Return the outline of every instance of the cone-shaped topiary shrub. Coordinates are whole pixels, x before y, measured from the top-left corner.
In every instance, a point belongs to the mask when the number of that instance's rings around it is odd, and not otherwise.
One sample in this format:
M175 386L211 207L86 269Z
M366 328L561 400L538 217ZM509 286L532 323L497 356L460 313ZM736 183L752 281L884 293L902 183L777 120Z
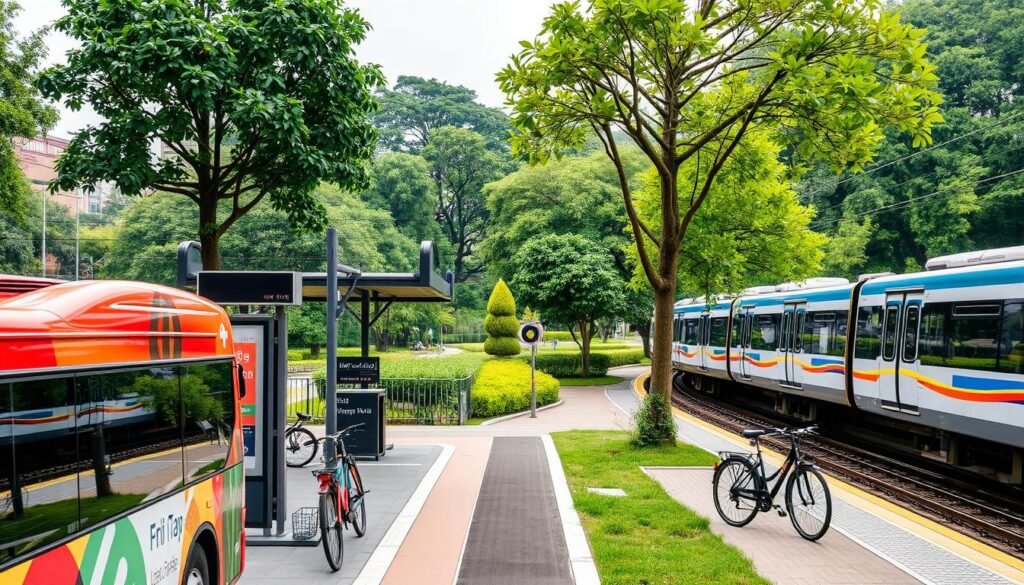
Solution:
M484 322L484 328L488 335L484 347L486 353L495 356L508 356L517 355L521 349L517 336L519 326L519 322L515 315L515 302L511 292L503 280L499 280L492 292L487 307L488 313Z

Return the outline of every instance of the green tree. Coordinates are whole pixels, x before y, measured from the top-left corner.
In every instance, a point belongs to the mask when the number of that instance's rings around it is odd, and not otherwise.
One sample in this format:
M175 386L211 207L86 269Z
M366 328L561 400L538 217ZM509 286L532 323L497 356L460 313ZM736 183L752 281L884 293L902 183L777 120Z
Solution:
M671 374L672 308L676 294L678 255L696 213L706 201L719 173L750 130L761 129L792 144L791 157L797 161L825 158L838 167L868 163L888 126L912 134L916 145L929 144L931 125L940 122L934 67L926 60L921 31L903 23L878 0L699 0L595 0L555 4L535 41L523 41L523 49L497 77L513 108L512 152L528 154L532 162L542 162L568 146L581 146L590 131L597 134L618 171L623 200L637 247L638 261L656 297L651 389L667 403ZM661 224L658 231L641 218L623 166L617 131L627 135L655 167L659 182L658 205ZM680 184L680 167L692 164L694 183Z
M445 242L439 241L443 236L434 216L438 201L436 184L431 176L429 164L422 157L405 153L387 153L373 160L371 187L362 194L363 199L372 207L389 211L398 229L415 242L430 240L437 242L438 248L443 250Z
M37 68L46 55L44 31L38 31L20 39L14 25L14 20L21 10L19 3L12 0L0 0L0 206L5 211L0 222L22 223L28 210L23 193L25 180L10 140L16 137L30 138L49 129L57 120L56 111L41 100L38 92L32 84Z
M619 315L623 304L623 284L610 257L592 242L579 235L557 235L551 234L526 243L513 259L514 273L512 284L523 301L540 310L549 318L560 323L570 324L573 340L581 349L583 377L589 377L591 340L597 332L598 320Z
M510 356L520 354L521 347L517 337L520 322L516 318L515 301L510 290L504 280L499 280L492 291L487 306L487 315L484 322L484 326L487 336L484 347L487 354L495 356Z
M373 151L376 132L366 119L377 107L371 91L384 81L377 67L357 64L353 53L369 26L355 10L339 6L338 1L294 0L287 2L213 2L193 0L124 3L101 0L63 0L67 12L53 26L81 44L67 53L67 64L50 67L38 81L43 94L77 110L88 103L106 121L85 127L75 136L57 164L58 176L51 187L68 190L110 180L127 196L158 190L183 196L196 205L204 268L221 269L220 240L230 227L266 199L296 226L319 227L324 223L324 210L312 193L323 179L348 188L365 183L365 165ZM174 154L151 164L150 143L156 138Z
M456 86L434 79L425 79L413 76L399 76L393 90L383 89L376 94L380 102L380 111L373 116L373 123L380 131L380 147L392 151L418 152L429 143L433 131L446 126L470 129L484 136L489 149L500 151L507 150L508 122L506 115L499 110L485 106L476 101L477 97L474 91L462 86Z
M492 151L488 150L483 136L470 130L452 127L443 127L434 131L428 144L422 150L422 155L430 164L430 173L437 185L438 202L436 216L453 250L455 276L457 282L462 282L484 270L483 264L473 259L475 248L485 236L489 221L489 216L482 190L485 184L501 175L504 169L502 159Z
M587 238L609 253L628 279L632 274L632 267L627 266L623 248L631 242L627 233L628 221L622 209L620 189L615 167L601 152L581 156L567 156L543 166L526 166L484 187L490 218L487 235L481 247L481 254L492 272L499 275L509 275L511 259L521 247L540 234L576 234ZM647 161L637 148L624 148L623 159L627 175L632 177L647 167Z
M785 165L779 161L779 146L759 132L747 135L735 155L724 164L709 192L706 201L695 214L687 232L686 241L678 256L677 288L685 296L710 296L738 292L749 286L802 279L819 273L826 237L808 228L815 213L812 207L801 205L798 196L789 183ZM656 172L652 170L643 174L642 187L636 191L638 216L656 231L661 230L659 200L660 180ZM648 282L637 258L638 247L632 245L627 252L635 269L633 284L638 289L646 288ZM692 183L696 177L696 162L680 167L678 182L682 184ZM647 239L646 247L654 244Z
M320 303L305 303L298 307L293 307L288 309L288 331L289 345L301 345L309 348L311 357L316 358L320 357L321 349L327 341L325 307Z

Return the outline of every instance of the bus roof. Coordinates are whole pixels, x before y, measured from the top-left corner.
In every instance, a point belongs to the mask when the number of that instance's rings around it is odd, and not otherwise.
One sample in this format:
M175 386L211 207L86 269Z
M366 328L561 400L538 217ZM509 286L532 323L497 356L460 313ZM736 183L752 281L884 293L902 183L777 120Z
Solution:
M193 294L164 286L129 281L79 281L51 285L0 300L0 375L65 368L128 364L143 364L156 361L224 357L234 353L228 317L219 306Z
M64 282L60 280L44 278L10 275L0 275L0 300L8 298Z

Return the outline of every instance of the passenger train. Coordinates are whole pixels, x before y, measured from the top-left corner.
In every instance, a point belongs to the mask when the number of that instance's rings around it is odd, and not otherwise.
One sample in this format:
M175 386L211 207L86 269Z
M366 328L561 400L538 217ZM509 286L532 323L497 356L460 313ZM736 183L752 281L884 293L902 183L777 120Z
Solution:
M736 297L707 302L700 298L675 303L673 366L694 387L724 389L723 380L775 392L777 411L815 419L819 407L840 414L852 409L894 420L937 443L931 446L955 462L957 440L974 438L1009 447L1006 471L1014 483L1020 483L1024 426L1024 246L936 258L928 262L926 272L898 275L887 273L861 276L854 284L845 279L821 278L771 287L755 287Z

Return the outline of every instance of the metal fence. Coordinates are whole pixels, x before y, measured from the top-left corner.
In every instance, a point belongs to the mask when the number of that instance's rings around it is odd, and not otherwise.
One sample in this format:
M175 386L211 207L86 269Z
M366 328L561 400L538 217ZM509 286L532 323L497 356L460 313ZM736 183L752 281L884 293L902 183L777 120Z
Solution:
M387 423L394 424L443 425L462 425L472 414L471 390L475 376L469 376L461 379L386 378L381 380L377 387L385 390L385 403ZM324 422L326 412L325 391L310 377L289 377L287 388L287 417L292 420L299 411L313 416L315 422ZM339 390L358 389L358 385L338 385Z

